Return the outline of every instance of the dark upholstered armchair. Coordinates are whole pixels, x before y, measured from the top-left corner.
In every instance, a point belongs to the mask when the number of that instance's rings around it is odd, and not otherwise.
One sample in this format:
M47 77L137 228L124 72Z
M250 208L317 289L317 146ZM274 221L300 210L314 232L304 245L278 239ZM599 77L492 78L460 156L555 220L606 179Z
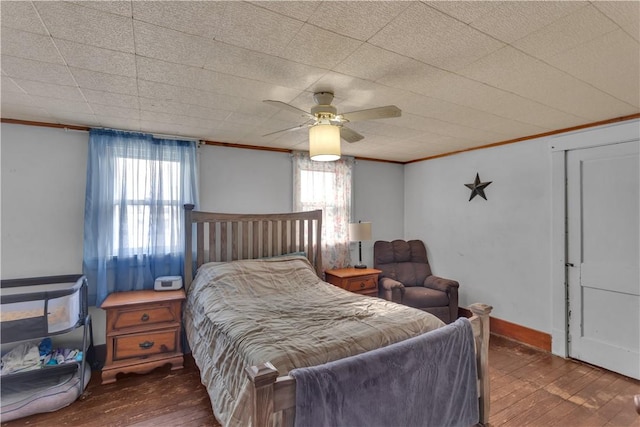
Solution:
M459 285L457 281L442 278L432 275L424 243L419 240L395 240L391 242L383 241L376 241L374 245L374 268L381 270L379 282L380 296L387 300L396 302L429 312L437 316L446 323L450 323L458 318L458 289Z

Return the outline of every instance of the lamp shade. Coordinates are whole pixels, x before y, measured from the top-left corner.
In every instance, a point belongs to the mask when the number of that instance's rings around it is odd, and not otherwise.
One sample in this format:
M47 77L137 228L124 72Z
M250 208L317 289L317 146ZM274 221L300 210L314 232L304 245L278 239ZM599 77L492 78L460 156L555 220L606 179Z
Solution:
M312 126L309 130L309 150L311 160L318 161L334 161L340 159L340 129L338 126L327 124L319 124Z
M372 239L372 222L360 222L358 223L349 223L349 237L350 241L366 241Z

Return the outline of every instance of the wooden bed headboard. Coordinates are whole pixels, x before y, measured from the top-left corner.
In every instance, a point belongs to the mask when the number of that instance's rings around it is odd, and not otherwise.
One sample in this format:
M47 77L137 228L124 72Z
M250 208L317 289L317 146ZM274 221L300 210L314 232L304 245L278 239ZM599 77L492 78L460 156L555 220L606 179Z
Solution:
M223 262L241 259L253 259L277 256L297 252L305 252L307 258L313 266L318 276L322 278L321 234L322 226L322 210L274 214L237 214L194 211L194 204L185 204L185 239L184 284L187 291L192 281L194 273L193 263L194 249L196 260L195 269L207 262ZM195 240L195 249L193 242L194 236L193 229L194 223L196 227Z

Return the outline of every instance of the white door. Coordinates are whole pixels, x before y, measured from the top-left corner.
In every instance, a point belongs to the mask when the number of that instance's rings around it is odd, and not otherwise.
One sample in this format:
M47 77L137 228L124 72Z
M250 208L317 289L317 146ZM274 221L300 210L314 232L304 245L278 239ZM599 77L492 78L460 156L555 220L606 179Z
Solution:
M639 248L640 232L640 186L638 141L591 148L572 150L567 152L567 270L569 301L569 356L640 380L640 276L639 272L640 254Z

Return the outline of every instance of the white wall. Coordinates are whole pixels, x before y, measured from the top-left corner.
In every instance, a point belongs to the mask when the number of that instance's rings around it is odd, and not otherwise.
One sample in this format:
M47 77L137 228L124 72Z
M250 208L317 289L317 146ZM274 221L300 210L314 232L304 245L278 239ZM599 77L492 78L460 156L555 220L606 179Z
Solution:
M0 128L1 165L0 178L2 194L1 225L2 244L0 273L1 279L77 273L82 271L82 250L88 133L41 127L7 124L3 123ZM290 212L292 208L292 167L290 154L274 152L214 146L202 146L199 151L200 171L200 210L242 213L251 212ZM403 165L358 160L354 172L354 201L356 218L373 221L373 238L378 239L402 237ZM94 306L90 311L94 321L94 335L96 344L104 344L105 319L104 312ZM372 241L363 243L363 261L372 265ZM353 255L358 256L354 245Z
M402 238L404 233L404 190L404 166L399 164L377 162L357 160L355 165L353 178L354 184L353 190L354 196L354 221L372 221L372 241L362 241L362 262L369 267L373 267L373 245L376 240L392 240ZM351 243L351 257L354 265L358 262L358 243Z
M492 316L547 333L551 333L551 286L550 282L551 212L551 156L545 138L490 148L406 165L405 171L405 238L418 238L425 242L434 274L460 281L460 305L466 306L474 302L485 302L495 307ZM485 190L487 201L478 196L469 202L470 190L463 185L474 181L477 172L482 181L493 181Z
M199 149L200 173L200 210L214 212L243 213L271 213L292 212L292 165L290 153L262 151L205 145Z
M80 273L82 269L82 253L87 152L87 133L60 129L2 124L0 148L2 152L1 167L1 203L2 207L1 236L2 253L1 264L1 275L3 279Z

